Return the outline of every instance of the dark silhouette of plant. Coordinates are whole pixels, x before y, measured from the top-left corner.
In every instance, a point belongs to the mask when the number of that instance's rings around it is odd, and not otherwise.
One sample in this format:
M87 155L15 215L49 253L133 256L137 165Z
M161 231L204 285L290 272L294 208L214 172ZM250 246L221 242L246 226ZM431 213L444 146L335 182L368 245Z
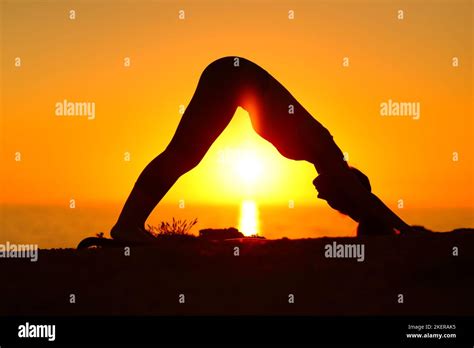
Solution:
M190 231L194 225L196 225L198 221L196 217L194 220L189 221L185 220L177 220L173 217L171 223L162 221L159 227L154 226L152 225L148 225L148 232L157 237L162 236L177 236L175 235L183 236L187 236L191 235Z

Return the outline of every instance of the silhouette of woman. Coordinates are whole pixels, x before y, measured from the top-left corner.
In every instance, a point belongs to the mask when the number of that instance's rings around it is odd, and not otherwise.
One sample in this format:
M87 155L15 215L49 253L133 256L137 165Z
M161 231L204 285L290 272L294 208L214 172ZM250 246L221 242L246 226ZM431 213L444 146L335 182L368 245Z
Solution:
M408 231L410 228L372 193L368 178L357 169L349 167L329 131L310 115L298 101L274 78L266 71L249 60L238 57L224 57L213 62L203 71L192 99L183 116L171 141L165 150L147 165L136 182L111 233L112 238L126 241L145 242L153 237L144 230L145 221L154 208L180 176L194 168L202 159L212 144L229 123L238 106L244 108L250 114L252 126L259 135L273 144L282 155L293 160L305 160L313 163L319 175L313 182L319 193L318 197L327 201L331 207L349 216L359 223L358 234L387 234Z

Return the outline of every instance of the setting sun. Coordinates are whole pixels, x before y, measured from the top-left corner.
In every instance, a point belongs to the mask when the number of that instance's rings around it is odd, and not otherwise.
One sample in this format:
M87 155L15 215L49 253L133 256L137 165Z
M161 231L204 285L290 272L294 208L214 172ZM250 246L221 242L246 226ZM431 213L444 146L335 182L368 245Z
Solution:
M239 151L234 166L239 178L245 183L255 183L261 176L263 169L263 165L257 154L253 151L247 150L242 150L244 151Z

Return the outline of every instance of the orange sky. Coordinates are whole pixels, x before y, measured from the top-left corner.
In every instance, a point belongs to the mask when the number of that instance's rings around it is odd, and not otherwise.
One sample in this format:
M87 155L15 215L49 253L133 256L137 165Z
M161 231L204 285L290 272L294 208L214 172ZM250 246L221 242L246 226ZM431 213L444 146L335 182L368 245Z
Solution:
M350 163L370 176L374 191L393 208L401 197L407 206L426 207L474 208L472 140L473 133L472 108L472 24L473 6L471 1L334 1L179 1L59 1L2 1L2 60L1 64L2 122L2 203L66 204L71 197L89 204L124 201L138 175L147 163L163 150L173 135L180 118L179 104L188 104L203 68L220 56L237 55L253 60L274 75L333 135L341 149L348 152ZM164 199L168 202L236 203L249 198L265 204L286 204L291 199L300 204L326 204L318 200L311 182L317 174L311 164L286 160L269 144L254 133L247 114L239 108L234 119L197 168L180 179ZM96 102L96 119L55 117L55 104L63 100ZM380 103L389 100L420 102L422 115L419 120L402 117L382 117L379 113ZM225 161L240 152L249 153L259 165L259 172L249 181L242 169ZM405 10L405 20L397 20L397 9ZM454 69L451 64L453 56L459 57L460 65ZM123 57L131 57L131 67L123 67ZM350 57L350 67L342 67L342 57ZM180 8L186 11L185 21L177 19ZM67 19L70 8L76 11L76 20ZM124 152L131 152L131 162L123 161ZM21 58L22 67L14 67L15 56ZM295 20L288 20L289 9L295 10ZM21 152L22 162L14 161L16 151ZM453 151L459 152L459 162L452 161Z

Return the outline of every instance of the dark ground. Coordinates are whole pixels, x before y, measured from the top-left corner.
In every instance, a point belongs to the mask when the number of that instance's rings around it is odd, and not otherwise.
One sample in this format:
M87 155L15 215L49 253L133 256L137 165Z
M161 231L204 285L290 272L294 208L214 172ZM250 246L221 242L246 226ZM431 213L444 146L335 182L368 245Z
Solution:
M0 288L0 315L214 315L271 315L275 314L296 315L474 315L474 234L470 231L456 233L434 233L429 235L358 238L331 238L288 240L238 240L218 242L208 242L197 239L184 242L165 241L160 246L132 248L130 256L125 256L122 248L77 250L71 249L40 250L37 263L22 259L0 259L0 272L2 280ZM324 257L324 246L334 240L340 243L365 243L365 262L358 262L354 259L328 259ZM240 256L233 256L233 246L240 246ZM295 295L295 304L289 304L287 298L290 293ZM452 256L453 245L459 247L459 257ZM70 293L76 294L76 304L69 304ZM185 305L178 302L179 294L185 294ZM404 294L404 304L397 303L399 293Z

